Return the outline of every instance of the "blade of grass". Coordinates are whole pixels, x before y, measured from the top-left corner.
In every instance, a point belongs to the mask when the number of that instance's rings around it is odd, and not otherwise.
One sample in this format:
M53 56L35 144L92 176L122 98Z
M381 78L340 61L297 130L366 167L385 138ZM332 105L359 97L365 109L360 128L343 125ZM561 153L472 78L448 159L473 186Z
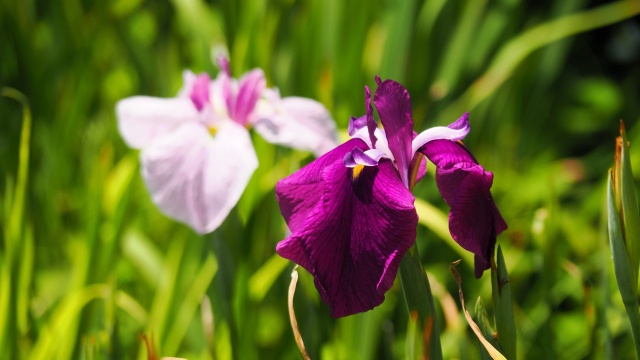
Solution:
M41 332L37 342L36 342L29 358L33 360L63 358L70 358L63 355L59 354L60 346L67 334L68 325L78 321L82 310L87 304L96 299L107 299L112 293L111 289L108 285L102 284L97 284L82 288L66 296L57 308L49 321L45 325Z
M390 78L402 82L405 76L408 57L413 30L414 21L412 19L417 8L415 0L400 1L388 9L391 11L387 14L388 34L382 61L380 68L380 75L383 79Z
M545 46L562 39L581 33L618 22L640 14L640 1L634 0L625 0L601 6L596 8L542 23L528 30L509 41L500 49L486 72L477 79L459 98L440 113L439 119L453 119L463 112L471 110L496 91L505 81L511 77L516 69L526 57L535 51Z
M447 43L446 51L441 60L440 69L437 71L438 77L434 83L432 89L437 89L437 97L445 97L449 90L455 88L459 78L467 64L467 57L459 55L469 48L473 38L477 35L478 24L484 13L487 0L467 0L463 7L462 17L456 20L457 22L453 35Z
M616 153L619 157L614 168L620 187L614 190L619 190L620 202L620 207L619 212L621 216L622 228L624 232L624 241L627 251L633 276L637 285L638 280L638 266L640 262L640 216L638 211L638 207L634 180L631 165L629 153L629 145L626 134L624 124L621 120L620 125L620 140L616 142L618 148ZM635 288L637 293L637 286Z
M502 252L500 246L498 246L497 253L497 263L491 268L492 294L495 317L495 321L498 337L498 342L503 350L503 354L509 359L516 359L517 352L516 347L517 343L513 305L511 294L511 288Z
M257 302L261 301L269 290L273 285L275 281L286 268L289 263L288 261L276 254L274 254L264 265L253 274L249 280L249 295L251 299Z
M163 353L170 355L174 355L178 350L179 346L183 339L196 311L198 308L205 293L217 271L218 265L217 261L214 255L210 253L205 262L196 276L191 287L186 295L185 299L177 314L175 323L173 323L163 346Z
M607 189L608 219L609 237L614 266L614 270L620 293L631 324L637 358L640 359L640 314L638 311L639 304L636 292L637 283L633 277L633 273L630 260L624 243L623 232L619 216L614 199L614 191L613 187L612 170L609 173Z
M11 259L13 255L14 248L20 240L24 224L25 198L27 184L29 165L31 126L32 121L30 108L26 97L16 89L4 87L1 92L2 96L11 98L19 102L23 108L23 119L20 142L19 155L18 179L14 191L13 200L5 236L7 256Z
M478 297L475 308L475 316L478 322L478 325L483 335L494 347L499 348L499 344L495 340L495 332L491 326L489 321L488 316L481 297ZM485 348L481 346L481 355L483 360L491 359L491 357Z
M3 86L0 95L16 100L22 105L23 115L19 149L18 175L15 187L8 185L12 182L7 182L7 189L12 189L11 194L6 195L10 203L7 203L8 213L5 213L4 238L4 253L0 254L0 270L3 283L0 298L0 353L12 357L15 351L16 337L26 333L28 329L28 304L19 302L27 300L31 281L31 274L33 259L33 239L31 231L25 240L25 207L29 165L32 118L28 100L22 93L15 89Z
M442 359L442 352L440 340L440 333L437 321L435 321L436 314L434 301L428 279L420 261L418 250L415 244L404 256L401 261L399 269L401 282L409 314L418 313L418 326L426 332L430 331L430 339L428 339L428 343L430 358L434 360ZM431 329L427 328L429 325Z
M157 283L157 288L150 314L150 322L146 327L158 339L164 339L167 323L167 319L170 313L171 304L173 303L176 290L177 279L186 242L185 239L176 239L176 241L172 241L169 248L163 265L163 269ZM138 354L138 359L144 359L145 351L141 348ZM162 344L160 344L159 351L162 351Z
M148 320L148 313L135 299L125 292L121 290L118 290L115 295L115 299L114 300L117 306L134 319L140 326L144 326Z

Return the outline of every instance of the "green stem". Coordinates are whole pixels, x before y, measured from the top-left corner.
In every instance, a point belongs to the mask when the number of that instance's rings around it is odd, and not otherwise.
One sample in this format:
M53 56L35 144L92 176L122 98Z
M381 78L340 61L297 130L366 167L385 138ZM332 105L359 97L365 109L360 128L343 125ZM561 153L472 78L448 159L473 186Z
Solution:
M632 333L634 339L636 354L638 359L640 360L640 329L635 325L640 324L640 314L638 311L638 301L634 299L633 301L625 300L623 299L624 306L630 320Z
M430 335L428 339L429 353L429 359L442 359L442 354L439 331L435 313L435 306L428 279L423 269L417 247L415 244L404 256L400 264L400 278L409 314L418 313L418 324L420 328L426 330L425 326L431 326Z

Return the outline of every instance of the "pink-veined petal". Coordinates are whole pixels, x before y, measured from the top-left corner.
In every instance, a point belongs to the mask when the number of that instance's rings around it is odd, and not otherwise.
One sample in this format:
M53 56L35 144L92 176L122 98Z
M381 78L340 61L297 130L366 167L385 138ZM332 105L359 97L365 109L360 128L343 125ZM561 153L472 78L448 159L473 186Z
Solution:
M310 99L299 97L286 97L279 100L273 100L270 106L261 106L255 116L253 123L254 129L269 142L282 145L301 150L312 151L316 156L320 156L337 146L337 140L336 125L327 109L320 103Z
M118 120L118 127L121 135L129 147L140 149L146 146L156 139L172 132L176 130L176 128L189 122L197 122L200 117L198 111L190 99L181 97L177 98L160 98L144 96L134 96L119 101L116 106L116 112Z
M258 164L249 134L245 128L230 121L221 123L214 138L203 124L189 123L182 126L169 136L158 139L145 148L141 155L142 173L154 201L165 214L192 227L197 233L207 233L216 229L223 221L239 199Z
M263 71L259 69L255 69L242 76L238 83L238 91L235 98L234 107L231 113L231 118L238 123L242 125L245 125L249 119L250 114L253 112L260 97L266 85L266 82Z

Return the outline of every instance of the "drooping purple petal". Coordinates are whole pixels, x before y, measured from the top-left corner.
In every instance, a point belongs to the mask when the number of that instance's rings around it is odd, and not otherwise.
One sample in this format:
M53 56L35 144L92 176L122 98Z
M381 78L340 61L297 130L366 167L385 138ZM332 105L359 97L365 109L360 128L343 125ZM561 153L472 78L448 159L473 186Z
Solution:
M276 197L280 207L281 212L290 230L294 232L303 225L310 211L315 207L322 197L324 185L322 177L323 169L330 165L338 163L342 163L344 156L355 147L366 150L368 147L361 139L351 139L302 168L293 174L279 181L276 186Z
M314 282L323 300L330 308L332 316L339 317L369 310L382 303L386 292L393 284L401 258L409 247L413 245L416 236L417 216L414 206L414 198L400 180L396 169L390 161L383 161L377 166L364 168L355 180L352 175L352 169L345 167L340 160L323 170L324 191L321 198L290 237L280 242L277 247L278 254L303 266L314 276Z
M254 109L258 100L266 85L266 81L262 70L256 69L246 74L239 80L238 91L234 104L234 108L231 112L231 118L238 123L244 126L248 122L248 117Z
M461 140L470 132L470 126L468 118L468 113L464 113L458 120L446 127L441 126L430 128L417 135L412 142L412 152L415 153L425 144L431 141L443 139L455 141Z
M249 120L258 133L269 142L286 146L297 149L311 151L318 157L338 146L336 126L328 110L320 103L314 100L300 97L286 97L281 99L277 96L270 96L271 100L260 100L253 114Z
M493 174L483 169L472 156L463 144L446 140L436 140L427 143L422 149L423 153L437 166L436 180L440 193L451 209L449 215L449 229L453 239L465 249L475 254L475 276L479 278L490 265L490 258L495 246L496 236L506 229L507 225L496 206L490 191L493 180Z
M238 201L254 171L257 167L257 160L248 131L243 127L230 121L226 121L217 128L216 136L212 137L207 128L199 123L188 123L181 126L171 134L158 139L147 146L141 153L142 174L154 202L167 215L190 226L198 233L207 233L216 229L222 222Z
M133 148L140 149L146 146L156 139L171 133L180 126L186 123L192 122L197 123L201 117L189 98L160 98L144 96L137 96L120 100L116 106L116 111L119 131L127 145Z
M402 180L405 186L409 187L409 167L413 157L412 147L413 133L413 122L411 116L412 111L409 92L402 85L392 80L386 80L378 85L374 98L374 102L378 111L388 142L389 148L392 153Z

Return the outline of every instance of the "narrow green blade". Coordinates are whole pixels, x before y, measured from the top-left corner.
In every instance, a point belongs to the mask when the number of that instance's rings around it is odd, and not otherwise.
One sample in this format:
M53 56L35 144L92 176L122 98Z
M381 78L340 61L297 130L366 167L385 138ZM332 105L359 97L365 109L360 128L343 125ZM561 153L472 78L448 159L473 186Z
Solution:
M516 359L517 352L515 323L510 284L503 255L500 246L498 246L496 268L491 268L492 282L492 295L495 312L496 327L498 334L498 341L506 358L511 359Z
M481 297L478 297L475 308L475 316L478 325L484 337L495 347L502 351L499 346L499 345L495 340L495 330L491 327L487 312ZM485 348L482 346L480 346L481 356L483 360L491 360L492 358Z
M634 182L629 155L629 147L623 123L621 122L621 145L619 150L620 172L620 189L614 189L619 191L621 209L623 236L627 250L635 285L631 288L637 292L638 266L640 261L640 220L638 212L638 207Z
M629 257L624 242L621 223L615 204L613 187L612 172L610 171L607 188L608 222L609 237L614 265L614 270L620 293L628 315L630 320L638 358L640 358L640 315L638 311L638 300L636 294L636 289L637 283L635 280Z
M435 318L435 306L428 279L422 267L416 245L414 245L404 256L400 264L400 276L409 314L417 312L418 316L418 326L426 332L429 332L429 349L430 359L442 359L442 353L440 341L440 335L437 322ZM425 329L428 325L432 329Z

